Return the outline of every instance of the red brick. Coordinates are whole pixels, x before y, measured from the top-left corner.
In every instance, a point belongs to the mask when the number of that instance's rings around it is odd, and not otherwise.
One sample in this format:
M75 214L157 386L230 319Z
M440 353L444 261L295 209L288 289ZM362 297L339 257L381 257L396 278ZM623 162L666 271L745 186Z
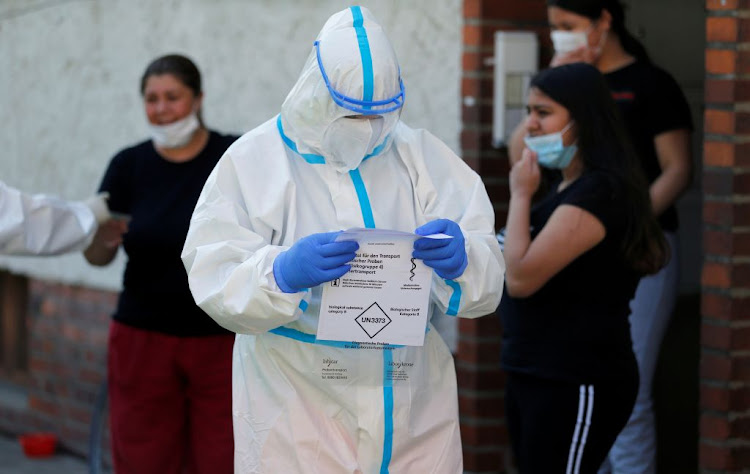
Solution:
M703 317L713 318L723 320L727 320L731 318L732 306L733 301L730 296L721 294L703 292L701 300L701 313Z
M730 349L734 351L746 351L750 350L750 327L746 326L740 327L733 327L731 334L731 342Z
M740 439L747 438L747 435L750 434L750 416L745 415L733 419L729 424L729 429L731 437Z
M732 277L732 289L750 289L750 264L744 263L739 264L735 264L733 268L731 273Z
M475 449L471 446L464 444L463 449L463 466L465 471L470 472L488 472L490 473L505 472L504 468L506 455L505 456L506 449L500 447L495 451L488 451L485 449Z
M750 21L746 18L740 18L738 25L738 37L737 41L743 43L750 41Z
M479 46L482 41L481 37L482 33L480 25L464 25L462 32L463 32L462 36L463 44L466 46Z
M30 395L28 399L29 407L33 410L40 412L47 415L56 416L60 415L60 409L58 404L47 400L35 395Z
M734 165L735 147L732 143L724 142L704 141L703 161L706 166L717 166L730 167Z
M731 449L725 446L710 445L702 441L699 446L699 463L700 467L705 469L724 470L730 468Z
M735 115L733 111L706 109L704 116L704 130L706 133L730 135L735 132Z
M707 49L705 55L705 63L706 73L711 74L731 74L737 71L738 52L731 50Z
M465 128L461 130L460 138L461 146L461 150L481 150L481 132L477 129L469 129Z
M713 324L703 323L701 330L701 346L706 347L724 350L730 350L732 343L732 329L728 326L724 326Z
M705 414L700 417L700 426L699 430L702 438L708 438L716 440L725 440L729 438L730 434L730 428L728 418Z
M733 236L731 232L710 230L704 230L703 235L703 250L705 255L718 256L731 256L733 252L732 242L733 244Z
M732 206L733 212L733 224L737 226L750 226L750 204L744 203L737 203Z
M731 103L735 102L735 97L736 81L732 80L718 79L708 79L705 81L704 100L706 104L717 103Z
M732 380L739 381L746 381L750 380L750 356L734 356L732 362ZM746 407L746 409L750 410L750 406Z
M747 385L747 380L744 386L734 388L729 391L729 410L737 412L746 412L750 407L750 385Z
M462 67L463 71L477 71L488 67L483 64L484 55L478 52L470 52L464 51L462 55Z
M725 412L730 410L730 389L725 387L717 387L704 385L700 385L700 407L702 410L721 411Z
M746 112L736 112L734 120L735 124L734 126L735 128L734 133L741 134L745 135L750 133L750 114Z
M706 6L707 10L732 10L737 9L740 5L740 0L706 0Z
M750 52L742 50L737 53L735 71L739 74L747 74L750 70Z
M481 340L461 338L458 345L458 351L457 360L470 363L499 363L499 357L501 344L499 338L489 338L485 340Z
M730 264L724 263L704 262L701 279L701 285L717 288L728 288L732 285L731 270L732 270Z
M728 356L721 356L704 352L701 357L700 366L700 377L702 378L726 382L730 381L732 376L732 359Z
M470 78L464 76L461 81L461 94L463 98L468 96L476 98L474 99L479 99L479 95L481 91L480 79L474 78Z
M462 443L474 446L492 446L500 443L504 444L508 442L508 437L506 428L503 422L499 421L493 422L489 422L483 419L469 419L463 418L461 421L461 439Z
M704 169L702 179L703 183L703 193L709 196L731 197L734 192L735 175L730 168L712 168L708 169Z
M732 300L732 304L731 308L730 317L733 320L750 320L750 298L741 298L737 297Z
M734 207L731 203L714 201L704 200L703 209L703 218L704 224L710 224L725 227L733 225L734 212Z
M500 369L498 364L498 368L493 370L484 370L480 371L460 366L456 367L459 391L463 389L478 391L498 391L503 389L505 385L505 375Z
M708 17L706 23L706 40L710 42L733 42L737 41L739 28L738 19L733 17Z
M494 314L478 318L459 318L458 322L460 334L472 335L486 337L499 337L501 334L501 328L499 320Z
M536 22L547 25L547 13L546 0L503 1L501 0L484 0L479 2L479 14L483 20L497 20L511 22ZM476 11L476 7L472 5L471 8Z
M463 14L464 20L471 19L476 19L480 18L482 11L482 6L483 0L463 0Z
M504 398L499 395L485 395L479 396L468 391L460 390L458 394L459 413L461 417L467 416L472 417L500 418L504 417L505 412L504 407Z

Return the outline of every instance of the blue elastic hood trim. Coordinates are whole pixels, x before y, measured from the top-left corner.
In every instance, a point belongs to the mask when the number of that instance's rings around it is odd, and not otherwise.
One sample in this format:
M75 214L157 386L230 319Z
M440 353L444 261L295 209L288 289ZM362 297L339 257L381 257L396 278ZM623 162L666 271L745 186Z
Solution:
M460 284L456 281L444 279L445 283L453 289L453 293L449 301L449 305L446 314L452 316L457 316L460 305L460 302L462 294L462 290Z
M387 144L390 137L390 134L388 134L381 144L374 148L372 152L364 157L362 161L364 162L366 160L372 157L380 154L385 148L386 144Z
M349 172L351 178L353 182L359 201L365 227L368 228L376 228L369 199L368 194L360 173L358 169L354 169Z
M305 159L308 163L313 164L325 164L325 160L323 156L314 154L300 153L295 143L290 138L285 135L283 128L281 117L282 116L278 115L277 120L277 127L281 137L285 144L293 151Z
M353 18L353 26L355 29L362 63L363 75L363 101L372 101L374 86L374 79L372 59L369 43L366 30L363 25L363 18L360 6L350 6ZM363 108L371 108L367 106Z

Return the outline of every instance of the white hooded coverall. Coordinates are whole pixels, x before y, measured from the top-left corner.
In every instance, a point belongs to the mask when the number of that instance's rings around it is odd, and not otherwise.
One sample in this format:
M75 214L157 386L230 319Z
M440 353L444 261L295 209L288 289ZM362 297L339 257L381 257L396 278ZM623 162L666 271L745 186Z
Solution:
M53 196L39 194L31 195L10 187L0 181L0 254L11 255L56 255L81 250L87 247L97 229L97 224L109 218L109 212L103 197L95 197L86 201L76 202L66 201Z
M353 120L342 117L356 114L335 104L324 84L314 47L299 79L282 106L281 114L242 136L226 152L206 182L194 212L182 256L196 303L221 325L237 333L233 358L233 405L236 473L321 473L459 474L463 470L453 358L438 333L429 324L423 347L400 347L315 339L322 286L295 293L283 293L275 282L272 265L277 255L310 234L363 226L413 232L418 226L442 217L458 223L465 237L468 266L457 280L443 280L433 271L430 315L440 312L472 319L495 311L503 288L504 263L494 232L494 212L480 177L435 136L399 123L399 110L383 114L364 155L353 161L331 159L326 133ZM367 9L353 6L331 17L318 35L321 59L332 85L348 97L383 100L399 94L399 71L394 52L381 28ZM323 376L335 367L340 377Z

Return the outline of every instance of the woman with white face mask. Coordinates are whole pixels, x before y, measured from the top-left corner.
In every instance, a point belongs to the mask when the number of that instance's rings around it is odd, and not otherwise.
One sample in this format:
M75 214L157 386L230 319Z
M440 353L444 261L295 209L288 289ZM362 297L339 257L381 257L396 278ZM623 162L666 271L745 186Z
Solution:
M520 473L595 473L630 415L638 388L638 373L628 325L629 303L640 277L660 270L668 256L667 246L650 206L644 179L626 137L626 133L602 75L595 68L582 62L544 70L532 79L528 102L528 116L524 123L526 147L521 158L510 171L510 198L504 245L506 268L505 290L498 311L503 323L502 367L508 374L505 398L508 429ZM549 192L532 207L532 198L540 184L540 165L561 171Z
M180 258L191 215L205 180L229 145L238 137L207 130L201 119L202 92L200 72L191 60L181 55L167 55L154 60L147 68L141 80L141 92L151 139L120 151L111 161L100 186L100 191L109 193L109 206L113 212L128 215L129 226L121 244L128 257L122 289L110 331L108 361L109 404L113 463L117 473L231 473L233 460L231 405L231 357L234 336L221 327L194 304ZM105 265L113 261L119 245L113 246L104 232L99 232L84 254L93 265Z
M656 469L656 441L652 394L652 384L660 347L674 308L679 284L679 261L678 220L675 203L690 184L692 172L691 134L692 122L690 110L684 95L671 75L652 62L643 46L626 28L623 8L619 0L548 0L548 15L555 52L551 66L583 61L593 65L603 73L612 94L624 119L629 136L648 181L651 204L675 258L659 273L642 279L631 305L632 313L630 319L632 337L640 374L640 391L631 419L613 448L610 458L614 472L630 474L653 474ZM519 161L523 148L523 131L519 129L513 137L510 152L511 162ZM611 472L606 464L601 473Z

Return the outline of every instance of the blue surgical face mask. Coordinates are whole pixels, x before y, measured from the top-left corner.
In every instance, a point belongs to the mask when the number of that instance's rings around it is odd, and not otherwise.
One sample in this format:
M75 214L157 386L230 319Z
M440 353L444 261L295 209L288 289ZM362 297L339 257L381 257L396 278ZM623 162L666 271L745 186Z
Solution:
M569 122L561 131L549 134L533 137L528 135L524 137L524 142L529 149L537 153L538 161L539 165L547 168L558 169L565 169L570 163L577 151L577 146L574 144L567 146L563 145L563 136L573 123Z

